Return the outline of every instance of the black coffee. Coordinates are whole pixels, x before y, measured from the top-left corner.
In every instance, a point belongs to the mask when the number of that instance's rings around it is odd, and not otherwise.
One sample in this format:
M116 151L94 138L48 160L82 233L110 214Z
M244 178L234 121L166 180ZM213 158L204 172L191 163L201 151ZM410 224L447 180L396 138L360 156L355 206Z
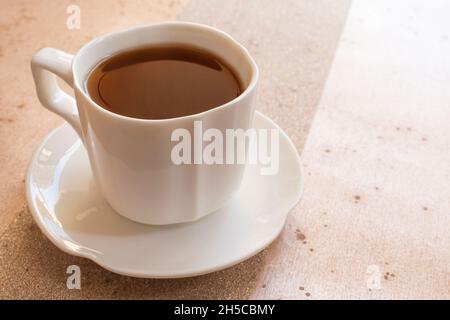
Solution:
M237 76L225 62L214 54L197 48L178 45L165 45L140 48L122 52L108 57L97 65L90 73L85 84L87 92L94 101L104 108L115 113L134 118L149 119L164 119L184 116L199 113L218 106L230 101L240 95L243 89Z

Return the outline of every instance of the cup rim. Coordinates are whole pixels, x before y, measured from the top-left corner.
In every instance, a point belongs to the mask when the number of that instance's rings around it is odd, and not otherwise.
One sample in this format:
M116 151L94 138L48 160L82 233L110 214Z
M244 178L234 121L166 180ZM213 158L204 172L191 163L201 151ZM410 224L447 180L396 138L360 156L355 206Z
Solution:
M182 21L168 21L170 22L155 23L137 26L118 31L112 32L96 37L84 45L75 55L71 66L73 77L73 83L75 88L80 91L85 99L89 101L90 105L106 116L119 120L132 121L136 123L166 122L178 120L187 120L196 118L218 110L228 108L246 98L256 87L259 76L259 70L256 63L246 48L226 32L210 26L198 23ZM249 84L241 94L235 98L223 104L201 112L184 116L162 119L147 119L131 117L115 113L104 108L97 104L85 91L81 85L80 80L75 70L77 63L77 59L82 52L94 46L105 39L114 35L125 35L134 31L143 29L159 27L166 27L168 26L184 26L213 33L225 40L242 52L250 66L252 72Z

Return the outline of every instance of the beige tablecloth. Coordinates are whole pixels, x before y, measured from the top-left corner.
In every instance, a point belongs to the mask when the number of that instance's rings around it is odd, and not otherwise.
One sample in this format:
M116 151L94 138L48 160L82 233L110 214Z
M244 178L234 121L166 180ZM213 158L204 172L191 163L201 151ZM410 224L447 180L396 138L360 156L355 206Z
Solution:
M67 7L72 1L31 1L23 4L10 0L2 0L0 16L0 165L0 298L133 298L144 299L167 298L271 298L276 299L355 298L450 298L450 248L449 158L450 136L447 129L449 116L450 40L447 3L436 1L430 6L418 1L354 1L349 10L349 1L219 1L190 0L176 1L76 1L81 10L81 30L66 29ZM62 121L40 106L35 95L29 68L30 57L39 47L50 46L73 52L94 36L138 24L175 19L191 20L211 24L227 31L248 47L260 66L262 76L256 108L272 117L290 136L302 154L305 170L305 192L302 200L289 216L286 227L278 239L262 253L232 268L200 277L175 280L136 279L113 274L85 259L70 256L58 250L41 234L26 208L23 180L27 163L33 150L46 134ZM82 290L68 290L66 286L66 267L73 264L79 265L82 273Z

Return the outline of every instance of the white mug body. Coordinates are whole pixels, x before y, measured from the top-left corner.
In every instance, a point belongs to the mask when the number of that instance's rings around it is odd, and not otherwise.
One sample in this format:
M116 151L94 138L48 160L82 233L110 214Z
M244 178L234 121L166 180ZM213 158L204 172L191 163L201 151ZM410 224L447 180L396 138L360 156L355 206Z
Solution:
M169 22L133 28L109 34L95 39L84 46L73 56L54 49L43 49L33 57L32 68L38 95L43 105L62 116L77 132L86 148L96 185L111 207L120 214L137 222L160 225L194 221L222 207L238 191L246 165L238 163L209 164L201 163L175 164L171 156L175 142L171 139L173 131L183 128L194 138L194 123L200 123L203 132L211 127L220 130L224 136L227 129L241 129L246 130L250 127L254 111L254 98L258 77L257 66L245 48L224 32L204 25L185 22ZM110 112L94 102L85 91L85 83L90 71L106 57L125 50L164 43L186 44L204 49L224 59L237 74L243 85L243 92L234 100L201 113L176 118L156 120L131 118ZM57 87L55 74L74 87L75 101ZM191 150L197 142L192 139Z

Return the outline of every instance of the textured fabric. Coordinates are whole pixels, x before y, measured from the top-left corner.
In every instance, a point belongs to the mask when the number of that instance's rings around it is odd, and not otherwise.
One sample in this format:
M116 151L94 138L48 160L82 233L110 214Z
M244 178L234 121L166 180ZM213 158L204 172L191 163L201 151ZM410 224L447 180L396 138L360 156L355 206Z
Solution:
M65 30L66 8L71 2L35 2L22 7L13 0L0 14L0 30L3 41L0 50L0 109L0 159L1 163L0 220L0 298L275 298L296 299L339 298L450 298L450 205L449 198L450 172L450 136L448 129L450 91L450 26L446 14L450 8L446 1L355 1L351 6L343 32L349 1L219 1L190 0L182 2L165 0L158 4L118 1L79 1L82 17L81 31ZM134 279L113 274L85 259L70 256L58 250L43 236L27 211L22 180L28 160L39 140L62 120L40 107L35 95L29 68L29 57L41 46L51 46L73 52L93 36L137 24L176 18L211 24L229 32L250 49L262 70L257 109L270 116L288 133L302 154L305 172L305 192L300 204L291 212L282 235L264 252L232 268L205 276L175 280L156 280ZM66 267L79 264L82 274L81 290L67 290L66 285Z

